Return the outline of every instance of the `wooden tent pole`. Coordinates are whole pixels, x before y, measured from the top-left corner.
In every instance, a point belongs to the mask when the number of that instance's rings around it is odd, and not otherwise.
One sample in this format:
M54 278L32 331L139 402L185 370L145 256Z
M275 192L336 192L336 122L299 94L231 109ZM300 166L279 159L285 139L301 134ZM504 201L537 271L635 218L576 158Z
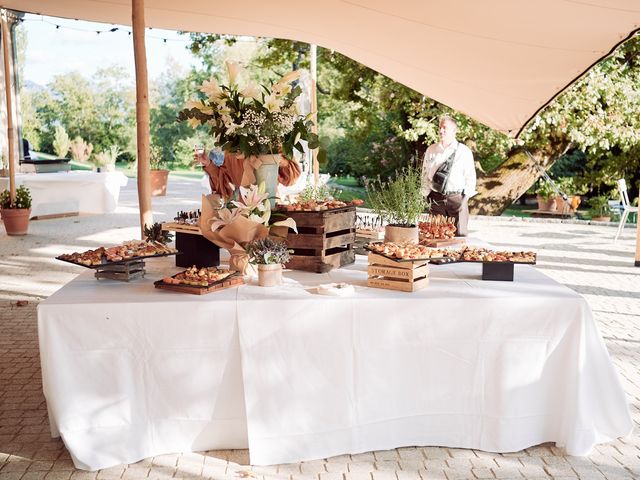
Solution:
M312 120L313 124L312 128L312 132L316 134L318 133L318 121L317 90L317 45L311 43L310 48L311 83L311 104ZM319 165L317 157L318 150L317 148L312 150L312 164L314 180L314 185L318 186L319 178Z
M9 41L10 37L8 25L7 11L3 9L0 15L2 27L2 38L4 66L4 75L7 111L7 127L9 176L11 205L15 203L16 199L15 172L15 160L14 137L12 98L10 59Z
M137 179L140 219L141 235L144 239L144 229L145 225L151 226L153 222L150 185L150 124L148 93L148 82L145 35L144 0L132 0L132 25L136 81L136 99L137 149Z
M640 267L640 213L639 211L636 215L636 223L637 227L636 232L636 240L635 261L635 265L636 267ZM640 196L639 194L638 201L638 205L640 205Z

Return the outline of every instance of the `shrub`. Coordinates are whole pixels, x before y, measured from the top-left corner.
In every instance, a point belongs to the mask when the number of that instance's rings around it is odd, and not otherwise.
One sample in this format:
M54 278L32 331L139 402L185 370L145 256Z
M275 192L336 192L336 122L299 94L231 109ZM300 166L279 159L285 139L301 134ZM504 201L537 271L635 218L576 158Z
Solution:
M82 138L78 136L72 141L70 145L71 155L74 160L81 163L86 163L90 157L93 150L93 145L90 143L87 144Z
M71 146L71 142L67 133L65 129L62 125L56 125L54 139L53 144L54 152L58 158L66 158L67 155Z

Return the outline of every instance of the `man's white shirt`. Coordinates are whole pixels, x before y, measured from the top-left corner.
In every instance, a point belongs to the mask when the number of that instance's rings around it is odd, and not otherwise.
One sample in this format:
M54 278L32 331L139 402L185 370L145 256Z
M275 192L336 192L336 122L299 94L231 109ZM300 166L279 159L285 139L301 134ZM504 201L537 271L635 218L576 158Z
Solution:
M422 193L426 196L432 191L431 184L431 180L438 169L449 157L456 150L455 158L451 170L449 178L445 187L445 191L463 191L466 197L472 197L477 193L476 188L476 174L472 151L465 145L455 140L445 149L440 142L430 145L425 153L422 170Z

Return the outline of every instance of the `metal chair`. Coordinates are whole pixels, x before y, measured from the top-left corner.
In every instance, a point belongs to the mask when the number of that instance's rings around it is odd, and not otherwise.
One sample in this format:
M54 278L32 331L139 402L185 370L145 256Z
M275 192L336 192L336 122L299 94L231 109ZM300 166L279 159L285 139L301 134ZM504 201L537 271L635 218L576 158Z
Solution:
M625 179L619 179L617 182L621 200L621 206L620 221L619 226L617 232L615 236L614 243L616 242L624 227L626 223L628 217L630 213L636 213L636 221L638 221L637 215L639 210L638 206L632 206L629 200L626 183Z

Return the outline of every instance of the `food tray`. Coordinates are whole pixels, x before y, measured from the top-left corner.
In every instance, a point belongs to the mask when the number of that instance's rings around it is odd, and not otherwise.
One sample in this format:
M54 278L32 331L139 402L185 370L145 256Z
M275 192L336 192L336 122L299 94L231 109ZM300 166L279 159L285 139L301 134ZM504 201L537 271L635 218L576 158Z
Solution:
M353 205L346 205L348 206L338 208L317 210L286 210L277 208L272 211L272 213L285 214L315 214L329 212L331 213L351 210L355 211L356 207Z
M96 269L111 265L125 264L131 262L132 262L158 257L163 257L180 254L177 251L175 252L167 253L151 255L147 256L141 256L133 257L125 259L118 261L104 261L98 265L87 265L69 260L63 259L59 257L55 257L57 260L83 267L91 269Z
M156 288L175 291L185 293L200 295L241 285L244 283L243 277L239 272L235 272L223 279L212 283L207 286L180 284L178 285L165 283L162 279L154 282ZM179 272L171 276L173 278L184 272Z
M365 245L363 248L368 251L376 254L398 263L408 262L425 261L429 262L433 260L439 261L441 260L450 261L446 263L454 261L459 261L451 257L422 257L410 259L400 259L381 253L369 248Z

